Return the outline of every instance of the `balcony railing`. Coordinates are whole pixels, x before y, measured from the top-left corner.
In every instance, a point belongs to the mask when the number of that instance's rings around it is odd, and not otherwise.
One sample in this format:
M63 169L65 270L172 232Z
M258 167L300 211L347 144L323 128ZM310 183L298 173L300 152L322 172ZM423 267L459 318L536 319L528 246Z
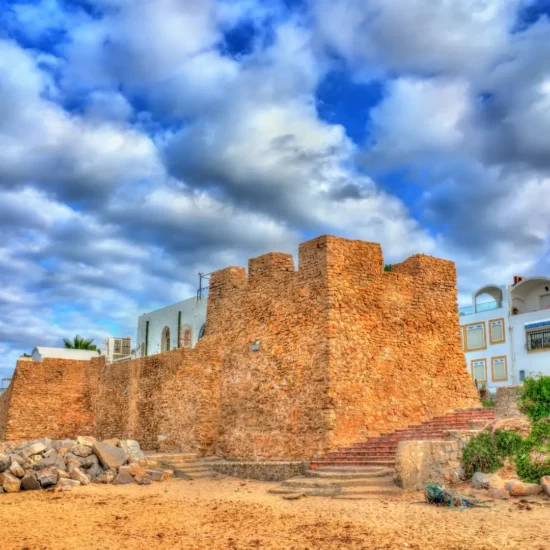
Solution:
M474 306L468 306L459 308L459 315L461 316L468 315L481 312L493 310L497 309L502 308L502 301L491 301L489 302L481 303L476 305L474 311Z

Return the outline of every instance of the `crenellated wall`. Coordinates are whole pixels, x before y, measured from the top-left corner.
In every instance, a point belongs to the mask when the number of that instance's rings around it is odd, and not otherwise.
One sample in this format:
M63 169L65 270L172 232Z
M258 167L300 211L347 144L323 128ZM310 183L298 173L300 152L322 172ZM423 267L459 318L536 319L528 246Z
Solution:
M64 403L67 419L57 424L55 438L63 427L69 437L78 426L101 437L133 437L146 448L177 449L237 458L260 459L306 459L326 453L330 449L439 415L454 408L477 406L479 402L460 348L454 263L425 256L414 256L384 273L382 252L378 244L323 236L300 245L297 270L289 254L271 253L249 260L248 270L233 266L214 273L210 281L206 334L193 350L180 350L110 365L94 358L85 385L75 378L70 385L51 381L43 386L42 397L23 407L12 398L23 391L27 379L33 379L32 387L52 374L42 363L18 364L8 420L6 438L20 437L22 425L33 425L32 417L42 414L50 394ZM39 423L36 428L25 430L25 436L40 437L47 426ZM9 424L15 409L27 421ZM52 418L61 413L55 406L48 413ZM0 401L0 430L2 419L2 397Z

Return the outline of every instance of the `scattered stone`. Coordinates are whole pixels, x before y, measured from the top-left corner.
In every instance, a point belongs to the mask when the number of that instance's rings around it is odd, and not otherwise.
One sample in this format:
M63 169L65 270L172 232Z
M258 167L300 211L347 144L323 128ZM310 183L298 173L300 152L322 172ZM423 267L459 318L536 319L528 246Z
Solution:
M87 469L85 472L89 479L92 480L96 477L102 473L102 471L101 467L97 464Z
M113 482L115 478L115 474L112 470L108 470L99 474L94 480L94 482L99 483L108 484Z
M21 487L21 483L20 479L16 477L11 473L6 471L0 475L0 483L3 489L7 493L12 493L19 492Z
M491 498L498 500L505 500L510 498L510 494L506 489L490 487L488 492L488 496Z
M134 483L134 479L127 470L120 468L119 472L114 481L115 484L119 485L130 484Z
M119 447L123 449L127 454L135 457L139 459L144 458L144 455L140 448L140 446L138 442L134 440L119 440Z
M33 490L39 490L41 487L36 477L36 475L29 473L22 478L21 483L21 489L26 491Z
M10 457L4 453L0 453L0 473L2 473L10 467L11 461Z
M80 486L81 484L78 480L70 479L60 479L58 483L58 486L63 488L64 487L71 487Z
M134 477L135 482L139 485L149 485L153 482L149 474L145 473L144 475L139 474Z
M45 468L38 471L36 475L39 482L43 489L44 488L49 487L57 484L58 480L58 472L56 468L53 467L49 468Z
M536 495L542 492L542 488L541 485L531 483L527 483L519 481L510 481L505 484L505 489L509 492L511 496L527 496Z
M51 457L53 455L57 455L57 451L53 447L44 452L42 456L45 458Z
M78 436L77 439L77 444L79 445L83 445L92 448L95 443L96 443L96 439L94 437L90 436Z
M90 480L86 474L79 468L75 468L71 473L70 475L72 480L76 480L77 481L82 485L86 485L90 484Z
M98 456L99 460L104 467L109 468L118 468L124 464L128 460L128 455L124 449L119 447L116 447L103 443L95 442L93 449L94 453Z
M145 476L148 472L138 464L140 463L131 463L129 467L128 468L130 475L135 476Z
M65 462L61 456L57 454L42 459L33 465L35 470L41 470L47 468L55 468L59 470L66 470Z
M18 478L22 478L25 474L25 470L22 467L18 462L12 461L11 466L10 464L9 470L14 476Z
M88 469L99 464L98 458L95 454L91 454L90 456L83 458L80 459L80 464L82 468L87 469Z
M70 473L64 470L59 470L58 468L58 479L69 479L71 478Z
M550 497L550 476L543 476L541 479L541 485L546 495Z
M165 481L174 477L174 471L169 469L164 469L166 470L163 470L160 481Z
M531 430L531 425L529 421L526 417L513 417L511 418L505 418L497 421L493 424L492 429L494 431L499 430L512 432L517 434L524 438L530 434Z
M87 457L91 455L93 451L91 446L89 446L81 444L77 444L70 449L70 451L72 454L83 458Z
M23 457L27 458L33 455L40 454L47 450L47 446L42 442L35 442L23 448L20 453Z
M113 439L107 439L103 441L102 442L102 443L113 446L119 446L120 440L116 438L111 438Z
M500 477L495 474L487 474L480 472L476 472L473 476L471 481L472 487L477 488L485 488L503 486L503 481Z

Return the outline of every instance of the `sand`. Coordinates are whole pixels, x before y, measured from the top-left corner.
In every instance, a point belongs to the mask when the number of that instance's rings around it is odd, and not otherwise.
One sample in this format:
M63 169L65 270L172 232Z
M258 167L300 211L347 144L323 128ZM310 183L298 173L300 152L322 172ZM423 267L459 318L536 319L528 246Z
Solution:
M526 511L508 502L494 502L491 509L471 509L462 511L433 507L421 502L422 494L409 495L398 500L347 501L313 497L290 501L266 492L273 484L229 478L190 481L174 480L145 487L89 485L66 493L42 492L0 495L0 546L1 550L100 549L297 549L422 549L457 550L550 549L550 506L541 503Z

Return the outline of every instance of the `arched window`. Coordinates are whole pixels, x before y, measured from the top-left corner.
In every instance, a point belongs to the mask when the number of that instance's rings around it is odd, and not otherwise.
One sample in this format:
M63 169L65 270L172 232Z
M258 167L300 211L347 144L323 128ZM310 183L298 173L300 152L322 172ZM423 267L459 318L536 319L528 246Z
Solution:
M180 328L180 333L179 337L180 341L180 347L186 348L189 349L191 348L192 340L192 331L190 326L189 325L185 325Z
M170 350L170 331L169 327L165 326L162 332L161 341L161 352L165 352Z

